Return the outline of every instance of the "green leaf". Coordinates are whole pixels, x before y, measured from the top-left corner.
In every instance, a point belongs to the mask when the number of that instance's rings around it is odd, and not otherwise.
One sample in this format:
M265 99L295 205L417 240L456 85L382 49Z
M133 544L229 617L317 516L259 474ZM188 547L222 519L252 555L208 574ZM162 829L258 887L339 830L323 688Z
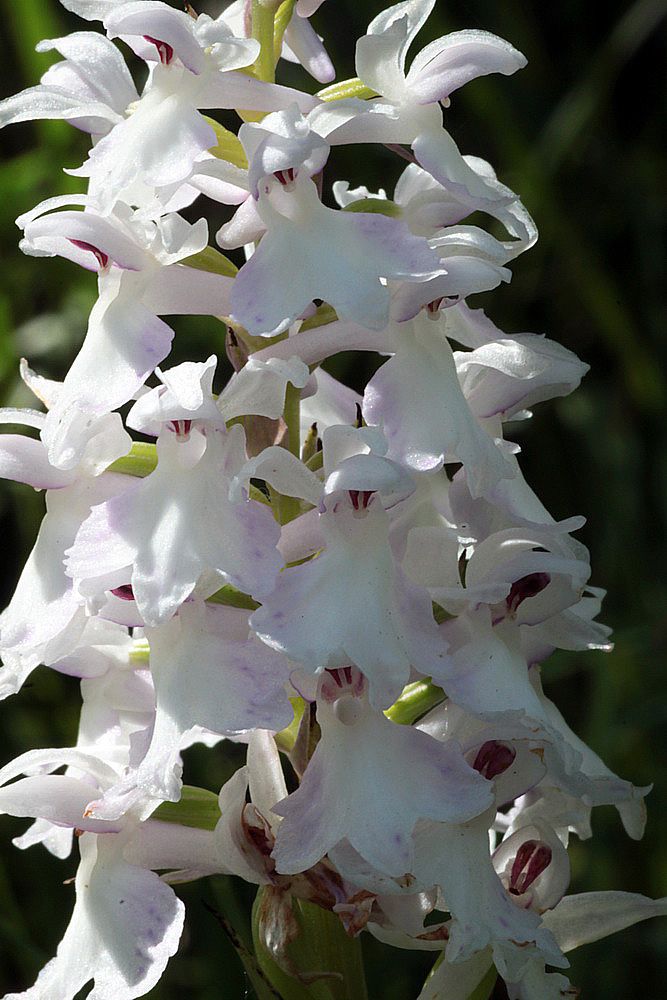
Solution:
M181 799L177 802L162 802L151 818L164 822L179 824L183 826L207 830L214 830L221 815L216 794L206 789L185 785L182 790Z
M392 217L399 217L402 213L401 207L394 202L388 199L376 198L362 198L345 206L342 211L357 213L381 214Z
M493 964L489 969L484 977L467 1000L489 1000L495 986L497 979L497 972Z
M289 699L294 711L294 716L290 725L275 735L275 740L279 750L289 753L293 748L298 734L300 723L304 713L306 703L302 697L299 696Z
M248 595L238 590L231 585L226 585L206 600L227 606L249 610L254 610L261 606Z
M368 99L378 96L377 92L368 87L358 78L351 78L331 85L319 91L316 96L321 100L327 102L345 99L353 97L364 99Z
M142 478L148 476L157 466L157 451L155 443L133 442L131 450L129 454L117 460L109 467L108 471L125 474Z
M301 332L329 324L338 320L338 317L333 307L325 303L319 306L314 314L305 320L301 325L299 332Z
M388 709L384 713L387 718L398 724L410 725L431 709L445 700L445 692L430 680L414 682L406 686L397 701Z
M210 148L209 152L213 155L228 162L242 169L248 169L248 161L242 143L235 134L213 119L207 116L203 116L208 125L213 129L216 135L217 145Z
M181 263L186 266L196 269L229 277L234 277L238 272L237 266L223 254L214 247L208 246L200 252L182 260Z

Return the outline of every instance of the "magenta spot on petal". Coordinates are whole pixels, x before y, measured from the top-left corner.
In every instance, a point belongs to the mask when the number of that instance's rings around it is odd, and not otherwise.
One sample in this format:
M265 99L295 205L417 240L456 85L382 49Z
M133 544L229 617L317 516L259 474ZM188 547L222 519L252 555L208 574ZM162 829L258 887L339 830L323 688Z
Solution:
M483 743L476 755L472 767L488 780L492 779L506 771L514 761L516 756L516 751L512 746L498 741L493 740Z
M92 244L82 240L72 238L68 238L69 242L78 248L91 253L94 255L101 269L108 267L110 256Z
M518 850L512 865L508 889L512 895L522 895L548 867L552 859L552 849L545 843L535 840L528 840L523 843Z
M135 599L132 586L130 584L126 584L111 590L111 593L120 599L126 601L132 601Z
M174 48L166 42L144 34L144 39L156 47L161 65L169 65L172 61L174 57Z
M551 579L549 574L542 572L533 573L521 578L513 583L506 601L508 609L511 613L515 612L522 602L527 599L535 596L547 587Z

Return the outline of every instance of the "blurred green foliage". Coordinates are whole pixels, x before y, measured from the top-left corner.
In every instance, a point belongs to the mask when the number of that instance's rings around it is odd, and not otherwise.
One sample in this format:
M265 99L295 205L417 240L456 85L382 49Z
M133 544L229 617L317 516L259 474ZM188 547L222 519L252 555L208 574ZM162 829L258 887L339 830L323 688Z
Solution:
M466 27L491 29L525 52L529 68L509 79L493 77L475 81L456 94L446 122L463 151L492 161L501 179L520 193L542 233L537 247L515 263L512 285L478 301L507 332L544 331L592 365L583 387L570 398L541 406L528 426L516 427L526 476L556 518L584 512L589 520L579 536L591 548L595 583L609 589L604 618L616 631L614 653L557 654L544 666L545 684L575 728L615 771L639 784L654 782L646 837L639 845L626 839L612 809L596 810L593 841L572 844L573 890L617 889L667 895L667 682L664 666L667 632L666 518L667 474L664 232L667 209L664 122L667 0L612 0L601 6L566 0L550 5L536 0L452 0L438 4L417 46L450 30ZM0 242L4 263L0 285L0 391L4 404L32 405L17 377L17 359L24 355L42 373L61 378L81 342L96 289L93 276L59 260L37 261L18 252L13 218L47 196L82 189L60 169L80 165L87 139L59 122L14 126L3 133L0 169ZM25 988L54 950L72 910L75 859L57 862L39 847L19 853L9 843L27 824L3 817L0 823L0 990ZM249 932L247 917L253 892L236 880L220 878L183 887L188 913L182 949L151 996L156 999L236 1000L251 994L244 973L211 908ZM659 997L667 966L667 924L655 920L574 955L572 977L589 1000ZM70 745L76 729L79 700L76 682L41 669L19 695L2 706L2 762L32 746ZM0 0L7 44L0 65L2 96L34 84L52 59L33 52L37 40L84 28L53 0ZM4 563L1 602L6 605L41 518L43 498L24 487L4 483L0 498ZM409 1000L430 965L429 955L389 950L365 939L371 1000ZM331 0L314 19L326 37L341 79L355 74L351 44L382 5L376 0ZM391 189L403 166L386 151L342 149L334 154L327 176ZM222 353L222 329L213 320L179 320L173 361ZM186 780L215 789L240 762L239 749L189 750ZM367 359L344 358L336 372L355 385L367 377ZM284 80L316 89L299 69L287 68ZM217 14L219 2L198 3L197 8ZM211 232L226 210L213 208Z

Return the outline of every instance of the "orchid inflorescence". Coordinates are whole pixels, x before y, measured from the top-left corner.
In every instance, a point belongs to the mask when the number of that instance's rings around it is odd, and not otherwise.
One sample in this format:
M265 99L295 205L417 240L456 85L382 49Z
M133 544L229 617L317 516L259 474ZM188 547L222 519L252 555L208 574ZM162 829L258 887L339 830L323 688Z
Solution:
M0 811L35 821L14 843L68 857L76 834L80 855L74 912L57 953L22 997L69 1000L94 979L93 1000L130 1000L151 990L179 945L185 910L171 885L224 872L258 886L255 957L245 958L256 988L289 998L289 983L344 982L345 997L363 996L363 983L337 968L315 968L299 945L314 906L353 942L364 932L393 947L431 950L436 961L420 1000L488 998L499 975L511 1000L552 1000L577 994L564 974L568 950L667 910L667 902L615 891L569 895L568 836L589 837L592 806L614 804L630 838L643 836L646 790L619 778L576 736L540 684L540 664L555 650L610 649L608 628L595 621L604 592L590 585L589 552L573 536L584 519L554 520L527 484L503 425L529 417L533 405L575 390L588 367L569 351L537 333L506 334L466 299L510 280L509 263L537 241L535 225L519 199L481 158L462 154L442 123L456 89L478 76L521 70L526 60L511 44L482 30L456 31L406 56L436 0L406 0L378 14L356 46L356 78L337 84L325 45L309 22L322 0L236 0L217 19L154 0L60 0L65 8L104 28L39 43L63 55L36 86L0 103L0 124L43 118L63 119L92 137L88 158L73 174L87 180L86 194L49 198L17 219L25 254L63 257L96 273L99 293L81 349L61 384L21 366L22 377L44 408L0 410L0 421L36 429L38 437L7 433L0 437L0 475L45 491L47 515L0 626L1 696L15 694L38 664L81 679L82 712L76 747L29 750L0 769ZM391 197L330 179L337 146L382 144L407 161ZM215 794L183 784L182 751L197 742L212 747L224 739L247 745L247 762ZM235 369L221 392L214 388L218 357L168 366L174 332L164 315L211 316L211 341ZM383 361L360 394L329 375L322 363L348 350L380 354ZM206 219L191 224L180 214L202 196L234 211L215 236L221 250L241 250L239 264L210 245ZM300 63L324 88L314 95L274 83L281 58ZM115 39L149 67L139 93ZM238 134L207 115L237 111ZM489 217L496 237L466 218Z

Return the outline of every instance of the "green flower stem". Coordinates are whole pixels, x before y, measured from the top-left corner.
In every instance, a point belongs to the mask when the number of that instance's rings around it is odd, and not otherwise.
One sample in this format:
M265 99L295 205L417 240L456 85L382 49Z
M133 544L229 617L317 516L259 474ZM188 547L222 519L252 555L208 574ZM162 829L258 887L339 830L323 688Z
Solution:
M294 913L300 928L298 936L288 947L288 957L294 968L306 978L305 982L289 975L273 961L262 939L259 918L264 889L260 887L253 907L252 930L256 956L263 973L284 1000L368 1000L360 941L349 937L345 932L339 919L334 913L302 900L293 900ZM309 982L309 974L318 972L331 974Z
M301 452L300 429L300 390L288 383L285 397L284 420L287 428L285 444L290 452L299 458ZM301 512L301 505L298 498L281 495L277 495L277 509L278 519L281 524L285 524L297 517Z
M258 78L266 82L275 82L274 35L274 21L278 3L264 2L260 0L252 0L252 37L261 43L260 53L254 65L255 71Z
M406 686L398 699L384 714L392 721L399 724L409 725L421 718L425 713L445 700L445 692L430 680L414 682Z

